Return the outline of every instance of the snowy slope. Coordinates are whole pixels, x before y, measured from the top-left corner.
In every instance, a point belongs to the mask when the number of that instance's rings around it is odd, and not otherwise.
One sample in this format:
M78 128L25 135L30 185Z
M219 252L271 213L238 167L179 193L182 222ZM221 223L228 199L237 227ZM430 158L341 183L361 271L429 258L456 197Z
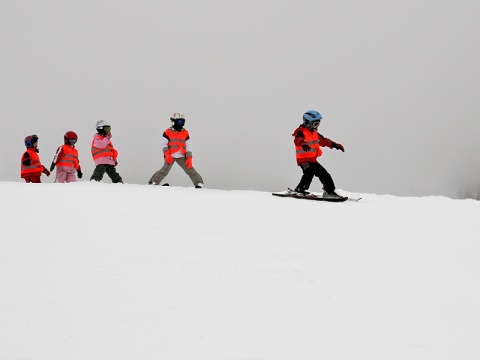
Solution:
M270 193L84 182L73 184L32 184L0 182L0 285L0 359L102 360L109 359L229 360L406 359L480 359L480 224L480 201L454 200L442 197L406 198L368 194L349 194L364 197L360 202L328 203L273 197Z

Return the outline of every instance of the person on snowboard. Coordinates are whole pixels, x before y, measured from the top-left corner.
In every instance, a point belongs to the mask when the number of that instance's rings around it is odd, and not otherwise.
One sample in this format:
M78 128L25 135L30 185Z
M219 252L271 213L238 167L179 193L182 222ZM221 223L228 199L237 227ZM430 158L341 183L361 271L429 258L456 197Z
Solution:
M295 189L295 192L303 194L309 194L308 190L310 186L314 176L318 177L323 186L324 192L323 197L338 197L339 195L335 193L335 187L334 182L331 176L327 171L316 159L322 155L321 147L327 147L336 149L344 152L344 147L340 144L332 141L317 132L322 118L321 114L314 110L309 110L303 114L303 124L298 127L293 133L296 152L297 165L301 167L303 175L299 183Z
M75 171L77 174L79 179L81 179L83 175L79 162L78 153L77 149L75 147L78 137L76 133L72 131L67 131L64 136L64 144L58 148L50 167L50 171L53 171L56 166L56 176L55 183L76 182Z
M164 165L160 170L156 171L149 181L149 185L159 185L162 180L167 176L175 162L181 167L190 178L196 189L197 188L203 188L203 180L199 173L195 169L192 165L192 145L188 130L184 129L185 119L184 114L176 112L170 118L172 126L164 131L161 141L161 146L164 157Z
M21 160L21 177L28 183L41 183L40 177L42 173L47 174L45 175L50 176L50 172L41 163L38 153L39 153L38 142L39 139L37 135L33 135L25 137L24 141L27 150L23 154Z
M91 147L92 156L96 166L92 175L89 181L101 181L105 173L110 177L113 183L124 183L121 177L116 171L118 151L114 148L110 139L112 138L111 130L111 126L106 120L101 120L96 123L97 134L94 135Z

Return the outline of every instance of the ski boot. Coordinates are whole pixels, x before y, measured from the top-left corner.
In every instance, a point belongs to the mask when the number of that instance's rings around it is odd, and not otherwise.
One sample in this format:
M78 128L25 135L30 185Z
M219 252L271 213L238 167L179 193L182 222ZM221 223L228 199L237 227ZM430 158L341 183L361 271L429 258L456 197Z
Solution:
M294 192L300 195L306 196L310 194L310 192L306 190L305 186L299 185L295 188Z
M339 195L334 191L329 191L331 192L324 191L323 196L325 198L341 198L343 197Z

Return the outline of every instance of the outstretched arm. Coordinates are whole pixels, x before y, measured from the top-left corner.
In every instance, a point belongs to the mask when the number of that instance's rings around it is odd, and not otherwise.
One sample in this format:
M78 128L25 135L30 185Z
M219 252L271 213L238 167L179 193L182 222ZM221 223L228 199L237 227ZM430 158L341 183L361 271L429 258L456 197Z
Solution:
M320 142L320 146L325 147L327 147L335 149L340 150L343 152L345 151L343 145L342 145L339 143L337 143L327 138L320 134L318 134L319 136Z

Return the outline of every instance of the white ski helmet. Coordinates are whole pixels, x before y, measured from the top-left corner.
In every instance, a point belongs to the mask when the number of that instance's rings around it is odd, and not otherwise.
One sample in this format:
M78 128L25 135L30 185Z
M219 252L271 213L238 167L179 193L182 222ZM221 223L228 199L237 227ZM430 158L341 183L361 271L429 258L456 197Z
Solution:
M103 120L99 120L96 124L96 129L103 129L104 126L111 126L107 121Z
M170 118L171 121L175 121L176 120L181 119L185 120L185 118L184 114L177 112L175 112L175 114L174 112Z

